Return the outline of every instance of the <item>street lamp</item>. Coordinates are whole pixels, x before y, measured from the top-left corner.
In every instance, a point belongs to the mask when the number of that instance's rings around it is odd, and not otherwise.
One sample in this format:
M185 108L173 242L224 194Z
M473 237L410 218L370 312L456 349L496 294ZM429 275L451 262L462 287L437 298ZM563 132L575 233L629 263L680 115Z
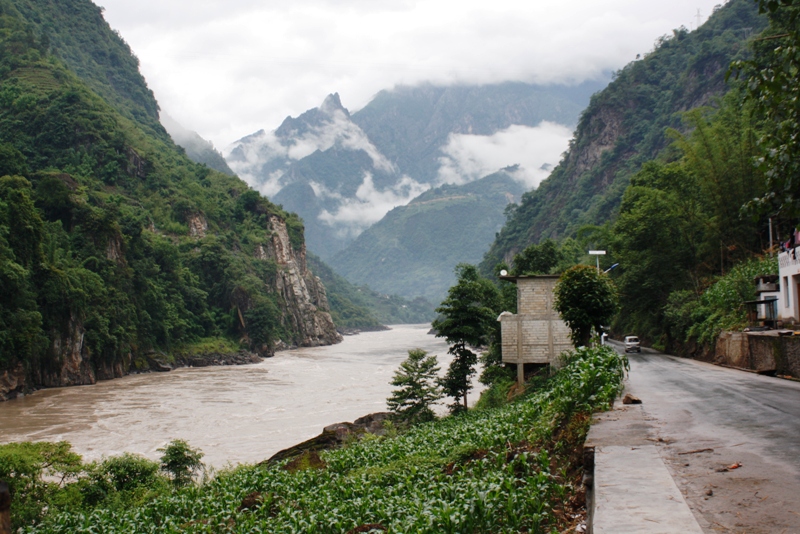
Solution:
M604 250L589 250L587 254L596 256L596 262L598 275L600 273L599 262L599 256L602 255L606 255L606 251Z

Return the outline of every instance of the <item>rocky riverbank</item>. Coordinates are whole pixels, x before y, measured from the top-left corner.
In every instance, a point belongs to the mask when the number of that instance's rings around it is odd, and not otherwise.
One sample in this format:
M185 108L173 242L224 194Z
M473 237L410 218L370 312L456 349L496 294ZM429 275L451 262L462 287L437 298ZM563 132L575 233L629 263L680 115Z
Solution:
M315 437L296 445L280 451L261 464L271 465L282 460L306 456L310 458L317 458L319 452L340 447L348 441L359 438L365 434L383 435L385 431L384 422L390 418L391 414L387 412L377 412L359 418L352 422L345 422L335 423L324 427L323 432Z
M261 362L263 358L254 352L243 350L235 352L211 352L199 354L186 354L170 355L154 352L132 361L127 372L120 371L116 376L102 376L88 383L94 383L98 380L112 379L129 374L136 374L154 372L166 372L183 367L199 367L252 364ZM30 383L27 379L27 374L21 362L17 367L4 371L0 375L0 401L10 400L50 386L44 386Z
M210 352L201 354L179 355L168 357L164 355L148 355L145 359L137 361L137 368L135 372L165 372L182 367L201 367L231 365L241 365L257 363L261 362L263 358L253 352L241 350L237 352L229 353ZM142 366L146 363L147 367Z

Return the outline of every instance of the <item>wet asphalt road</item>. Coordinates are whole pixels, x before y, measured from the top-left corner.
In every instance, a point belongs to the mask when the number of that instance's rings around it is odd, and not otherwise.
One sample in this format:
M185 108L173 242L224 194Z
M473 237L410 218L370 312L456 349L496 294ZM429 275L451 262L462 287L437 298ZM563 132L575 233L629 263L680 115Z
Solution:
M625 390L642 399L644 414L650 424L650 439L659 446L661 455L701 526L707 532L795 532L800 533L800 383L665 355L644 347L642 354L628 354L631 368ZM729 469L739 462L741 467ZM621 351L621 345L613 344Z

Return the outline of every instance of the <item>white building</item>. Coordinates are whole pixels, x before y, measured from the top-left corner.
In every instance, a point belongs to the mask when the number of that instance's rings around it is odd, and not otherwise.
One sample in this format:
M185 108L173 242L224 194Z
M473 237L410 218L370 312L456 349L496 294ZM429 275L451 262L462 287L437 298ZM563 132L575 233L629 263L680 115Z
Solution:
M779 254L779 281L780 291L778 299L778 318L782 321L784 325L793 324L800 324L800 307L797 302L800 298L800 245L794 249Z

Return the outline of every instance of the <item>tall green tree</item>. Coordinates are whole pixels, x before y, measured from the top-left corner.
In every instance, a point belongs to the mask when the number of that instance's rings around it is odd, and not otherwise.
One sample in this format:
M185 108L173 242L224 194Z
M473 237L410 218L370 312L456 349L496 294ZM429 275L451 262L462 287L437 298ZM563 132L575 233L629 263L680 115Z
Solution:
M764 212L777 212L790 219L800 216L800 116L800 86L797 82L800 71L800 0L756 0L760 12L767 14L771 25L761 36L753 41L754 56L751 60L733 62L731 69L746 76L750 99L771 126L764 131L760 141L765 151L760 161L768 181L767 189L757 202Z
M439 367L436 355L429 355L421 349L414 349L409 351L408 358L401 363L390 384L396 388L387 400L387 406L397 419L409 425L432 420L436 417L431 407L443 396L438 380Z
M450 407L454 412L467 409L467 394L472 389L471 382L477 362L477 354L470 348L485 346L490 343L496 320L496 312L499 302L499 294L496 286L481 276L474 265L460 264L456 267L457 283L449 289L447 297L436 310L441 316L432 322L438 337L444 337L450 346L448 352L454 356L446 374L441 383L446 394L454 398L456 402Z
M761 124L754 116L751 104L744 101L741 90L733 90L718 102L719 108L694 110L684 117L692 132L683 136L672 130L674 162L648 162L633 178L623 197L618 218L610 228L606 245L621 266L614 272L621 294L621 311L615 324L616 330L633 332L669 347L672 338L665 326L665 308L675 291L688 291L697 296L710 282L711 277L727 272L740 262L760 253L766 245L767 220L743 207L754 198L760 198L767 189L764 174L753 163L760 151L757 142Z
M560 277L555 289L555 307L571 330L571 338L575 346L588 346L593 328L598 333L602 331L602 326L609 325L618 308L618 295L615 285L605 273L598 272L595 267L584 265L577 265L567 271Z

